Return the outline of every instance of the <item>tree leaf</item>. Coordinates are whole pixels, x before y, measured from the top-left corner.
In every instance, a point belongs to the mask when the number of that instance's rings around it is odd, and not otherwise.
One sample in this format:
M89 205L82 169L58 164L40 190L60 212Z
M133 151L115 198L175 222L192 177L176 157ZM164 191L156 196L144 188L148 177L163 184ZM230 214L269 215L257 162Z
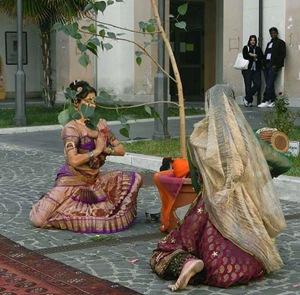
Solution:
M111 95L107 92L103 90L101 90L98 96L101 98L106 99L110 99L111 97Z
M150 108L152 109L152 116L151 114L152 118L157 119L155 118L160 118L159 114L158 114L154 108Z
M93 53L94 55L98 56L98 52L97 51L98 47L94 44L90 42L88 42L87 47L87 49Z
M89 43L91 43L97 46L100 46L100 42L98 38L91 38L89 41Z
M102 24L98 24L98 27L101 28L106 29L110 29L108 27Z
M68 109L70 119L77 120L81 118L81 115L79 111L77 110L75 110L74 105L70 105Z
M115 33L111 32L107 32L107 36L113 39L116 39L116 37Z
M80 110L84 118L91 118L93 116L95 109L96 108L90 105L82 104L80 106Z
M77 41L77 45L78 49L82 52L85 52L87 49L86 45L82 43L79 41L78 43Z
M188 3L187 3L180 5L177 10L180 15L185 15L187 11L188 7Z
M72 37L77 40L78 40L82 39L82 35L79 33L77 33L72 36Z
M95 103L102 104L112 104L114 103L113 98L110 94L103 90L102 89L98 95L95 100L97 102Z
M103 45L104 47L107 51L113 48L113 46L109 43L104 43Z
M90 59L89 61L89 57L85 52L81 54L78 60L81 65L85 67L87 67L88 63L89 65Z
M70 120L69 112L68 109L64 109L66 110L61 111L58 116L58 121L60 125L65 126Z
M103 13L105 11L106 7L107 6L105 1L99 1L94 4L94 5L97 10L102 12Z
M77 93L76 91L71 89L71 88L68 87L64 93L65 96L67 100L74 101L76 97Z
M66 29L69 35L72 36L76 35L78 32L79 27L77 22L71 24L69 24L65 26Z
M157 22L156 19L149 19L149 21L148 22L154 26L158 23Z
M92 3L89 3L85 6L84 11L85 12L86 12L90 10L94 7Z
M127 138L129 138L129 130L125 128L121 128L119 131L121 135L122 135Z
M104 29L103 29L99 31L99 36L103 38L104 38L106 33Z
M115 3L114 2L113 0L107 0L107 5L111 5Z
M137 57L136 59L136 63L140 66L142 62L142 58L141 57Z
M175 26L180 29L186 29L186 22L184 21L180 21L182 22L175 23Z
M146 105L144 108L147 113L151 116L152 116L152 111L150 107Z
M152 33L156 32L155 31L155 27L151 24L148 24L146 28L146 31L151 34Z
M102 50L103 52L105 48L104 49L104 45L103 41L100 42L100 46Z
M139 28L143 31L145 31L147 26L147 23L140 21L139 24Z
M127 120L128 122L128 117L123 115L121 115L118 119L124 127L125 125L126 127Z
M139 51L135 51L135 56L138 57L142 56L143 52Z
M85 125L89 128L93 130L97 130L97 126L96 128L97 124L95 118L96 117L93 117L89 119L90 120L85 121Z
M96 34L96 29L94 24L90 24L88 27L88 31L93 34Z
M52 30L57 30L58 31L62 30L63 26L63 24L58 22L54 24L52 28Z

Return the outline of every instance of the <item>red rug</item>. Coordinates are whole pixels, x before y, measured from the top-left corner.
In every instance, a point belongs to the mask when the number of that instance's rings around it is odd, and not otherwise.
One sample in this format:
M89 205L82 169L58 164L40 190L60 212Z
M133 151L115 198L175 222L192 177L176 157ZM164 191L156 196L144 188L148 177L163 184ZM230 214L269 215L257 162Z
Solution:
M0 294L13 295L23 295L27 294L46 295L94 295L98 294L105 295L135 295L139 293L115 283L101 279L83 272L23 247L16 243L0 235Z

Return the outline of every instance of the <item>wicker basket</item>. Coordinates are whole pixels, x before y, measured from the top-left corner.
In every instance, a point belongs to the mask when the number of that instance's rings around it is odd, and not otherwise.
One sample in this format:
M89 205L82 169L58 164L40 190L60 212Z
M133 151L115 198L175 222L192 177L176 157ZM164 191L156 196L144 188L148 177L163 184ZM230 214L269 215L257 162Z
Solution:
M266 130L259 133L259 137L264 141L269 143L274 149L282 153L286 153L288 151L289 145L289 140L286 134L282 132L275 130Z

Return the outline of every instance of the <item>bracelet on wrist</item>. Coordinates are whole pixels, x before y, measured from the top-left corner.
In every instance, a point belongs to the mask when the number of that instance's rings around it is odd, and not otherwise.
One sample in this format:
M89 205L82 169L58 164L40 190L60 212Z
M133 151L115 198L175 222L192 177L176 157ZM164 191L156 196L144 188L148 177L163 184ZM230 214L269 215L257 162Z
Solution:
M94 157L94 152L92 151L90 151L87 153L89 158L90 159Z

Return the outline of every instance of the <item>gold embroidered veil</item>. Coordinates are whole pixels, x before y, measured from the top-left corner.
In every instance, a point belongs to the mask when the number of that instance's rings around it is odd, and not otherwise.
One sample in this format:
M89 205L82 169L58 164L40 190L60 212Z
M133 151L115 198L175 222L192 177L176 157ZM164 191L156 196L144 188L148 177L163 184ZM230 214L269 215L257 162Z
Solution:
M241 248L254 256L262 265L267 272L275 270L282 266L282 261L277 250L274 239L286 226L279 199L275 190L266 160L259 143L241 110L234 99L234 93L228 85L216 85L206 92L205 104L206 118L194 125L194 130L190 137L191 149L198 168L202 176L205 190L204 199L211 221L224 237L228 239Z

